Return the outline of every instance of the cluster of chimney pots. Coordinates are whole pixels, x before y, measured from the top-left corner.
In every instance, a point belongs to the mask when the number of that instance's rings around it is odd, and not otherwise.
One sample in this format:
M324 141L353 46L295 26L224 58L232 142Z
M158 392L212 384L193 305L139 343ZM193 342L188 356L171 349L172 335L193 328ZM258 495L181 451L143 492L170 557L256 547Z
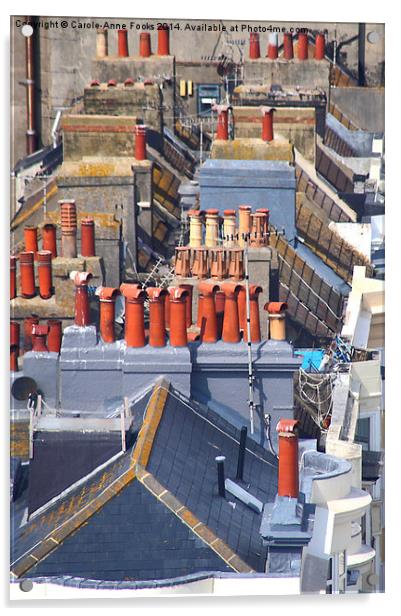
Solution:
M308 60L309 54L309 49L308 34L305 32L299 32L297 35L297 59L303 61ZM291 32L284 32L282 41L283 49L280 59L289 60L294 60L293 36ZM271 60L275 60L279 58L279 53L278 34L273 32L269 34L269 39L266 57ZM261 58L259 35L258 33L251 33L249 41L249 60L256 60ZM315 35L314 59L320 61L325 58L325 34L320 32Z
M157 30L157 56L170 56L170 44L169 37L170 31L168 26L160 25ZM96 55L97 59L103 59L109 57L108 46L108 28L101 28L97 30L96 47ZM128 35L128 29L117 29L117 58L129 58ZM139 33L139 57L144 58L148 58L152 56L151 41L151 33L147 31Z
M224 210L222 218L217 209L199 210L189 210L187 214L189 221L189 245L175 248L175 270L176 276L187 278L191 276L200 279L212 278L216 280L223 280L227 277L238 282L244 278L244 249L247 245L252 248L261 248L269 246L269 210L265 208L258 208L253 214L251 205L240 205L238 211L238 227L237 223L237 212L233 209Z

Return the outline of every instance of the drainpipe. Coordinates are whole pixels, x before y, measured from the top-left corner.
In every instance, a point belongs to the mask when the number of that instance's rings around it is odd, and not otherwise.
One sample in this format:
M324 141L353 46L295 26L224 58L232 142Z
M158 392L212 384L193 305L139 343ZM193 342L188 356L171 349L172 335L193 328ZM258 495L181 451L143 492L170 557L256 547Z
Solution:
M237 302L238 294L241 289L241 285L239 285L234 282L226 282L221 286L222 290L225 294L225 301L223 325L222 338L224 342L233 343L238 343L240 340L239 319L238 312L238 306Z
M77 244L76 240L77 230L77 217L75 200L59 200L61 223L61 256L67 258L77 258Z
M10 299L11 299L15 298L17 294L16 289L16 277L17 261L17 257L11 254L10 259Z
M42 249L50 251L52 254L52 258L57 257L57 244L56 237L57 239L56 225L50 223L46 223L42 228Z
M282 341L286 340L285 313L288 307L287 302L271 302L265 304L264 309L268 312L268 316L270 331L270 338L273 340Z
M177 287L169 287L170 311L170 345L176 347L183 347L187 346L188 339L187 339L186 316L186 298L189 292L184 289Z
M88 257L95 257L95 226L93 218L85 218L81 220L81 256Z
M291 60L294 58L293 45L293 40L292 33L288 32L285 32L283 36L284 58L287 60Z
M162 347L166 346L166 330L164 306L165 298L168 294L168 290L158 287L150 287L146 289L149 300L149 344L153 347Z
M360 22L358 25L358 86L366 86L365 71L365 44L366 28L366 24Z
M210 343L216 343L218 339L217 324L217 319L215 301L215 294L219 289L219 285L208 282L201 282L198 288L200 296L202 296L202 308L200 330L201 328L200 337L201 342Z
M100 290L98 291L100 308L100 334L104 343L115 343L115 330L114 326L115 318L115 301L120 292L118 288L104 287L100 287Z
M158 42L157 55L162 56L166 56L170 55L169 42L169 33L170 29L162 26L158 28Z
M149 32L142 32L144 33L140 33L139 46L140 57L146 58L151 56L151 37Z
M34 33L30 36L25 37L26 57L26 76L27 98L27 128L26 132L27 154L29 155L33 153L37 150L38 137L36 127L35 98L35 75L34 52ZM32 16L26 16L26 23L33 26L33 20Z
M40 297L43 299L49 299L52 294L52 252L44 250L37 253L38 265L39 291Z
M299 490L298 444L298 438L297 427L300 421L291 419L280 419L276 427L279 437L279 444L278 495L282 497L298 498Z
M250 34L249 45L249 59L253 60L261 58L260 57L260 51L259 34L257 33L252 33Z
M129 56L128 47L128 31L124 29L120 29L117 31L118 37L118 57L122 58L123 57L127 57Z
M47 325L42 325L36 324L32 326L32 351L39 352L48 352L48 348L46 345L46 339L49 329Z
M21 292L21 296L28 299L34 297L36 292L35 285L34 262L34 252L21 252L19 256L20 262L20 274Z
M81 327L84 327L90 325L90 315L88 291L88 284L92 277L92 274L88 272L77 272L73 278L75 286L75 324Z
M60 353L62 337L62 321L54 318L50 318L47 322L49 329L47 340L47 345L49 352L53 352Z
M145 346L144 315L144 301L146 297L146 292L137 284L129 284L123 283L120 287L121 292L125 298L125 340L128 347L140 348Z

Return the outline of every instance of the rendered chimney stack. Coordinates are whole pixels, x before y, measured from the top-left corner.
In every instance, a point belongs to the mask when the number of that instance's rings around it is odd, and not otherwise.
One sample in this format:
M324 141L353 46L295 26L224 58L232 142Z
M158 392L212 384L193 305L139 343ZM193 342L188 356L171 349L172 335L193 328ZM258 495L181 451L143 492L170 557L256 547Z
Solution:
M46 344L46 339L49 329L47 325L34 324L32 327L32 351L39 352L48 352L48 348Z
M308 59L308 37L306 33L300 32L298 35L298 40L297 51L298 59L303 61Z
M190 248L185 246L179 246L175 248L175 275L186 278L191 276L191 259Z
M267 310L268 314L270 333L270 338L273 340L283 341L286 340L285 313L288 307L287 302L270 302L265 304L264 310Z
M222 290L215 292L215 303L217 323L217 331L218 339L221 339L222 335L224 315L225 301L225 294Z
M120 29L117 31L118 37L118 57L122 58L123 57L127 57L129 56L128 47L128 31L124 29Z
M221 288L225 295L225 301L223 325L222 338L224 342L232 343L236 343L240 341L239 319L237 298L242 286L232 282L225 282Z
M249 46L249 59L253 60L261 58L260 57L260 51L259 34L257 33L251 33L250 35Z
M245 205L241 205L239 208L239 234L238 232L239 238L239 246L243 248L248 242L247 239L249 236L251 228L251 206Z
M228 266L228 276L233 280L238 281L244 279L244 273L243 250L240 248L233 248L229 250L229 258L230 260Z
M25 252L34 252L34 258L36 261L36 257L38 249L37 226L25 226L24 229L24 238Z
M101 287L99 293L100 315L100 334L104 343L115 343L115 301L120 292L118 288L105 287Z
M278 58L278 34L274 32L269 34L269 38L268 49L267 55L269 59L274 60Z
M214 248L218 245L219 241L219 210L206 210L206 221L205 240L205 244L206 248Z
M98 28L96 34L96 59L102 59L108 56L108 28Z
M168 290L158 287L151 287L146 289L149 300L149 344L153 347L164 347L166 344L166 330L164 306L165 298L168 294Z
M157 55L162 56L166 56L170 55L169 41L170 29L162 26L158 28L158 42Z
M49 223L45 223L42 228L42 250L49 250L52 254L52 258L57 258L57 237L56 233L57 233L56 225Z
M34 297L36 292L35 285L34 260L34 252L21 252L19 256L20 262L20 270L21 292L22 297L26 298L30 298Z
M140 57L146 58L151 56L151 37L149 32L142 32L144 33L140 33L139 44Z
M140 161L147 159L146 149L146 145L147 127L144 125L135 125L135 159Z
M77 258L77 243L76 239L77 233L77 218L75 200L59 200L61 221L61 256L67 258Z
M261 106L262 118L262 140L266 142L270 142L274 140L273 121L273 115L276 109L266 106Z
M220 280L227 277L226 256L225 250L221 247L217 247L210 250L210 276L215 279Z
M229 109L228 105L214 105L213 110L217 111L218 115L217 121L216 140L228 140L228 109Z
M23 344L23 348L24 352L30 351L32 348L32 329L33 325L39 324L39 319L36 315L32 315L24 319L23 326L24 340Z
M236 245L236 210L228 209L224 210L223 217L224 215L223 230L223 236L224 246L228 248Z
M123 283L120 287L121 292L125 298L125 340L128 347L139 348L145 346L144 310L144 303L146 296L146 292L137 284L129 284Z
M93 218L85 218L81 220L81 255L85 257L91 257L95 256L95 226Z
M196 248L201 247L202 243L202 216L200 210L190 210L188 213L190 223L190 227L189 246L192 248Z
M47 345L49 352L60 353L61 348L62 336L62 321L55 318L51 318L46 322L49 328L49 332L47 338Z
M41 299L49 299L52 294L52 253L47 250L42 250L37 253L38 265L39 291Z
M276 427L279 437L279 458L278 481L278 495L282 497L298 498L299 492L299 474L298 451L298 437L297 430L298 420L288 419L280 419Z
M284 58L287 60L291 60L294 58L293 43L293 38L292 33L288 32L285 32L283 36Z
M259 343L261 340L260 317L259 314L259 295L263 290L261 286L255 285L250 285L249 288L250 312L250 325L251 343ZM244 341L248 342L247 328L246 317L246 305L245 307L245 324L243 337Z
M187 346L188 339L187 338L186 315L186 298L189 292L184 289L177 287L169 287L170 311L170 346L179 347Z
M202 279L207 278L209 273L208 260L208 253L207 248L203 247L198 248L194 249L194 258L192 268L192 275L198 279Z
M200 296L202 296L202 308L200 328L201 329L200 336L200 341L207 343L216 343L218 339L217 323L217 319L215 301L215 294L219 289L218 285L208 282L201 282L198 288Z
M88 272L77 272L74 277L75 291L75 323L77 326L84 327L90 325L90 313L88 291L88 284L92 277L92 274Z
M17 293L16 274L17 264L17 257L16 257L12 255L10 257L10 299L12 299L16 297Z
M321 61L319 60L323 60L325 57L325 37L324 33L318 33L317 35L316 33L315 44L315 59Z
M186 298L186 326L187 328L191 327L192 323L192 312L193 290L193 285L187 284L180 284L179 287L187 291L189 293L188 294Z

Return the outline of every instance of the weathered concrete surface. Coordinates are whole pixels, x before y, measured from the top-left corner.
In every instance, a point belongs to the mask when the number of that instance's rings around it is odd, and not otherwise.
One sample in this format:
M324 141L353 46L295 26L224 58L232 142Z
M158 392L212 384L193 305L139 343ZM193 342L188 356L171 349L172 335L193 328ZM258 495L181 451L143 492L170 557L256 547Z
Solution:
M384 120L385 111L384 104L384 100L385 92L384 88L368 88L351 87L347 88L333 88L331 92L331 99L352 122L364 130L375 132L383 132L385 127Z
M40 352L31 351L25 353L23 362L24 368L24 376L34 379L37 384L38 389L42 391L44 400L50 408L54 409L58 408L59 392L58 365L59 357L57 353L51 352L44 353Z
M267 143L260 138L237 138L228 141L220 140L214 140L211 151L211 159L218 159L243 160L267 160L293 162L294 158L292 145L282 137L275 135L274 141Z
M273 84L279 84L285 86L297 86L314 88L319 87L328 91L329 87L329 80L330 64L327 60L317 61L311 58L305 61L301 61L297 59L287 60L280 58L276 60L271 60L267 57L254 60L245 59L244 64L244 81L254 82L258 80L265 85L269 87Z

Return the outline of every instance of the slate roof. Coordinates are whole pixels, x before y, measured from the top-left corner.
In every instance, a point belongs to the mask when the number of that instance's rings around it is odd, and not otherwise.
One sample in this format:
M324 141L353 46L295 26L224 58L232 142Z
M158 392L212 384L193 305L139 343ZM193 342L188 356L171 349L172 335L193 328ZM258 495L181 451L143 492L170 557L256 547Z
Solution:
M72 576L102 580L153 580L171 578L209 571L248 573L254 571L263 571L264 555L259 533L260 515L227 494L226 500L218 497L215 455L226 455L226 476L235 478L239 436L238 431L212 412L185 400L164 381L156 385L150 397L143 423L134 447L61 500L22 527L13 529L12 574L14 578L25 576ZM274 458L248 438L243 486L262 501L273 500L277 490L277 471Z

